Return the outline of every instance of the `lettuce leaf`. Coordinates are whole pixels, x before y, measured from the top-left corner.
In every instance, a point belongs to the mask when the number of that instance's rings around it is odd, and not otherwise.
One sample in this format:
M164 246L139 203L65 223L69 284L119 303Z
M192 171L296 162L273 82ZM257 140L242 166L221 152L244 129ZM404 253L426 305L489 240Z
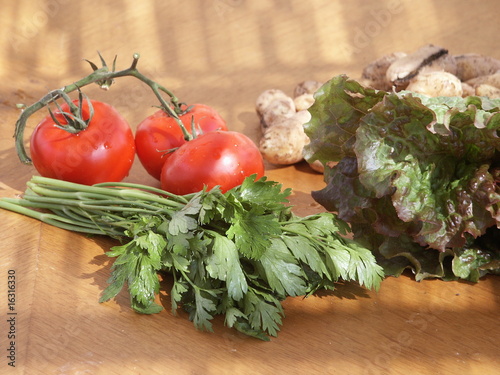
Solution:
M481 97L443 97L433 98L406 91L392 93L368 89L343 74L327 82L315 95L315 102L309 110L313 118L303 126L311 141L305 150L305 157L309 162L320 160L325 166L325 189L311 193L315 200L350 224L356 239L369 244L388 274L398 275L406 268L412 269L419 280L427 277L458 278L476 281L485 274L500 272L500 241L493 241L488 238L499 238L500 226L500 101Z

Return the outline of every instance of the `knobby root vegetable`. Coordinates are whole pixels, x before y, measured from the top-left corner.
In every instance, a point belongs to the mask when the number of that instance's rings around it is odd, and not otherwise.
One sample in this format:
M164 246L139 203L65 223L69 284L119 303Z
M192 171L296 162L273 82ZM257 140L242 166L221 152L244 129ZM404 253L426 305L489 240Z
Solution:
M259 117L261 126L262 137L259 143L259 148L264 159L272 164L281 165L289 165L297 163L303 160L303 147L310 142L304 131L303 125L310 120L310 114L307 110L314 102L314 94L322 85L322 83L314 80L305 80L296 85L291 96L289 96L279 89L270 89L266 90L259 95L256 101L256 111ZM310 167L315 171L323 173L323 166L316 163Z
M306 110L314 103L314 98L313 94L309 93L304 93L294 98L294 103L297 111Z
M495 87L500 89L500 71L496 72L496 73L488 75L478 76L467 81L465 82L474 87L485 84L491 86Z
M474 87L469 84L465 82L462 82L462 88L463 92L462 96L464 97L476 95L476 91Z
M484 96L492 98L500 98L500 88L486 84L481 84L475 87L475 95L480 96Z
M315 160L314 162L310 162L309 164L311 168L315 171L319 173L324 173L325 167L323 164L320 160Z
M321 87L323 83L313 80L307 80L298 84L294 89L293 93L293 97L295 98L304 94L313 94Z
M277 89L270 89L266 90L259 95L256 101L256 112L261 118L264 112L264 111L270 104L272 102L276 100L289 98L287 94L281 90Z
M387 54L367 65L363 70L360 82L361 82L366 86L381 90L387 91L391 90L393 84L387 78L387 70L391 64L402 57L406 56L406 53L402 52L392 52L394 53Z
M449 54L447 49L429 43L411 53L397 52L387 54L365 66L358 81L365 86L378 90L393 91L408 90L432 96L469 96L474 95L495 98L500 97L500 60L495 58L474 53L458 55Z
M314 93L321 87L323 83L313 80L307 80L300 83L294 88L293 95L293 99L296 107L296 111L298 112L303 110L307 110L314 102Z
M453 74L442 71L431 71L429 72L421 73L412 79L406 89L407 90L416 92L433 97L444 96L462 96L463 92L461 81Z
M273 164L282 165L288 165L297 163L303 160L303 149L305 145L309 143L309 139L304 131L303 124L311 119L308 111L300 111L290 117L285 117L278 120L264 132L263 136L260 141L259 146L261 153L266 160Z
M466 54L454 56L457 64L457 71L456 75L463 81L468 81L471 79L481 76L489 75L494 73L500 70L500 60L491 57L478 54L470 53L471 54Z
M427 65L425 65L419 70L419 74L426 73L426 72L443 71L452 74L456 76L457 70L458 70L456 61L454 57L448 54L446 54L434 60Z
M261 122L261 126L264 131L274 122L279 119L284 118L290 117L296 113L295 103L292 98L288 97L273 100L265 109L262 115Z
M430 44L422 47L410 54L395 60L388 68L386 74L387 80L397 86L403 86L411 79L416 76L421 68L428 65L437 59L447 54L447 50L441 47Z

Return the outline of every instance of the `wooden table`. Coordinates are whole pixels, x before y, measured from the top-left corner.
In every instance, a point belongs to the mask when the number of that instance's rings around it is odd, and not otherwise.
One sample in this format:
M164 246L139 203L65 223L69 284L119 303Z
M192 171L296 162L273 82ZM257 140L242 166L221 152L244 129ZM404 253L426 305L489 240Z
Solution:
M252 339L225 327L221 319L215 319L214 333L197 332L184 314L173 316L169 309L153 316L142 316L130 310L125 292L112 302L97 303L109 275L110 262L103 253L115 242L105 239L92 239L45 225L17 214L0 210L1 233L0 246L0 374L109 374L218 374L498 374L500 370L499 327L500 277L488 277L476 284L430 280L416 283L410 275L385 280L378 294L350 284L341 285L334 294L303 298L290 298L283 303L286 316L278 337L267 343ZM21 0L4 2L0 15L0 112L0 196L11 196L24 190L26 181L36 172L33 167L21 165L16 156L12 137L15 121L19 114L16 103L32 104L47 92L83 77L90 69L82 59L98 61L97 50L110 61L117 53L119 69L128 67L135 52L142 54L138 68L174 91L184 102L205 102L219 109L231 128L258 140L260 127L254 109L255 98L265 89L278 88L290 93L296 84L308 78L323 81L343 72L357 78L365 64L391 51L412 51L426 43L442 45L455 54L477 52L500 58L497 1L380 1L270 1L260 0L114 1ZM85 93L114 105L134 126L153 110L153 94L133 80L125 78L107 93L90 86ZM301 165L279 168L268 165L268 177L294 189L292 201L298 214L322 211L309 194L323 186L322 176ZM15 326L8 322L7 280L10 271L16 277ZM136 162L127 181L158 185ZM10 342L8 332L15 327L15 368L9 366ZM29 121L27 135L45 113L39 112Z

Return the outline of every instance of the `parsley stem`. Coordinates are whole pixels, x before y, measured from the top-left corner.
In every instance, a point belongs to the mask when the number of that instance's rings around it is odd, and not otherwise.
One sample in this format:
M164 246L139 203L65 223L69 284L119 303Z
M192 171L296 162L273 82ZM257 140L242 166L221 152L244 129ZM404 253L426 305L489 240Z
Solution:
M52 212L57 215L76 221L87 224L94 227L96 226L96 222L92 219L92 215L87 212L74 207L63 207L60 209L53 209Z
M58 216L57 214L41 212L34 210L24 206L21 200L3 198L0 202L0 208L6 209L38 220L42 222L62 229L90 234L105 235L121 235L123 234L116 231L104 231L98 228L95 224L91 226L85 224L80 221L76 221L65 217Z
M52 211L53 213L58 212L67 212L64 210L71 210L75 213L77 212L81 214L85 213L85 217L93 217L97 216L106 217L113 220L117 222L125 219L121 216L115 215L111 213L106 211L96 210L95 209L91 210L88 209L84 210L80 207L74 207L54 204L54 202L42 202L29 200L25 199L21 199L3 198L0 202L7 201L12 204L16 204L27 208L36 209L43 209Z
M145 213L157 213L162 211L162 209L158 207L145 204L141 202L134 202L117 200L99 201L95 202L91 200L68 199L58 198L57 196L51 197L32 195L27 194L23 197L26 201L45 204L45 208L49 209L54 208L59 208L65 206L75 206L87 210L100 210L120 212Z
M184 195L176 195L165 191L161 189L149 186L135 183L121 182L107 182L103 183L99 183L92 186L97 187L104 187L121 189L126 188L135 189L141 191L141 190L153 193L153 194L162 196L168 194L168 197L174 198L179 201L187 203L194 194Z
M210 295L210 289L199 287L201 286L196 285L193 281L183 269L179 268L175 269L180 273L183 278L191 285L194 290L198 292L200 291L204 291L209 293Z
M157 188L157 193L168 194L168 198L146 191L154 189L147 186L138 184L111 183L94 185L90 186L38 176L33 176L28 185L31 189L35 186L40 189L44 187L56 192L53 196L60 196L57 194L62 193L61 196L65 193L72 192L79 194L83 194L87 193L96 196L100 195L108 197L116 197L128 202L132 200L158 203L165 207L182 208L189 200L189 196L183 196L173 195Z

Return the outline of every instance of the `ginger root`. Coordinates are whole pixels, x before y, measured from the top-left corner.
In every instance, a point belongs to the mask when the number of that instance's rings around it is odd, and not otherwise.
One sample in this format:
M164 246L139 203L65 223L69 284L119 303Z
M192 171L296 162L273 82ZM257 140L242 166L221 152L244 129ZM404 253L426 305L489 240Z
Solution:
M442 96L462 96L463 90L461 81L454 75L450 73L442 71L430 71L428 72L420 73L410 81L406 89L407 90L416 92L433 97Z
M390 91L393 85L391 81L387 77L387 71L391 64L402 57L406 56L406 53L402 52L395 52L383 56L380 58L367 65L363 70L361 78L361 82L366 86L385 91Z
M262 129L264 130L273 124L277 120L283 117L290 117L296 113L296 109L295 104L292 98L288 97L273 100L264 110L262 114L261 125Z
M311 119L308 111L300 111L290 117L283 117L279 119L266 129L259 143L259 148L265 160L273 164L282 165L288 165L297 163L303 160L303 148L310 141L304 130L303 124Z
M458 55L449 54L447 49L431 44L423 46L412 53L396 52L384 56L365 66L359 81L363 85L377 90L392 91L408 90L431 96L468 96L472 95L487 96L493 98L498 98L500 89L500 60L495 58L474 53Z
M365 66L358 81L362 84L375 90L392 91L408 90L430 96L486 96L492 98L500 98L500 60L491 57L475 54L452 55L443 47L427 44L411 53L397 52L387 54ZM284 91L277 89L266 90L259 95L256 101L256 111L260 120L262 135L259 144L259 148L265 160L274 165L291 165L304 160L303 149L310 141L304 130L304 124L310 121L311 116L308 110L315 101L314 95L323 84L313 80L305 80L296 85L291 95L287 95ZM318 160L309 164L312 170L323 174L324 166Z
M500 70L500 60L491 57L478 54L470 53L472 54L466 54L454 56L457 66L457 77L463 81L468 81L474 78L493 74Z
M300 83L294 88L292 96L286 95L282 90L276 89L266 90L258 96L256 103L256 111L261 121L262 138L260 139L259 146L261 153L265 160L272 164L279 165L290 165L300 162L304 159L303 154L303 147L311 141L305 133L303 125L311 120L311 116L307 109L314 103L314 93L321 87L322 83L312 80L308 80ZM322 172L322 166L317 163L310 166L314 171Z
M266 108L274 101L283 99L287 99L289 97L282 90L276 89L271 89L263 92L259 95L256 101L256 111L260 118L263 114Z

